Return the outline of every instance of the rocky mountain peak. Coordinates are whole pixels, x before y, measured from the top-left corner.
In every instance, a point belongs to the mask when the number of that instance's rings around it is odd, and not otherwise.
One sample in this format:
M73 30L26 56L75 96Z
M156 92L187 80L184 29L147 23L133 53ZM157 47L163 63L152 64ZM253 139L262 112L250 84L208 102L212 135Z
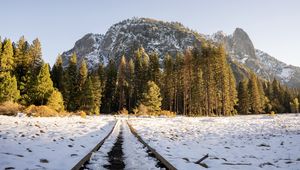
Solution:
M105 54L110 57L120 58L124 53L126 57L132 56L133 52L137 46L142 46L148 52L156 52L161 57L167 53L174 54L179 51L180 53L187 48L196 44L200 45L200 41L199 36L186 28L182 24L175 22L167 22L146 18L134 18L132 19L128 19L113 25L107 32L104 37L102 45L102 49Z
M62 54L63 58L63 65L66 66L68 65L68 61L70 57L71 57L73 53L76 53L78 62L79 63L84 59L86 60L89 68L92 68L97 64L103 60L101 53L101 51L100 47L104 36L100 34L94 34L90 33L88 34L87 34L83 37L77 41L75 43L74 47L70 50Z
M234 51L234 53L240 56L248 56L252 58L256 58L255 53L255 49L253 44L247 33L242 29L240 28L236 28L232 36L231 41L231 47Z
M72 49L62 54L64 66L67 66L69 58L74 51L77 54L79 63L83 58L87 61L89 69L95 68L100 62L106 64L110 58L115 59L117 63L121 56L125 55L128 59L132 57L134 51L142 45L147 53L155 52L162 58L167 52L172 56L178 52L182 52L190 47L199 46L204 39L219 43L223 43L229 56L228 59L237 79L240 80L249 75L250 70L266 80L271 80L275 77L282 82L292 87L300 87L300 68L287 65L270 56L262 51L256 49L247 33L242 28L236 28L232 35L226 35L223 31L219 31L211 36L200 34L185 27L181 24L177 22L167 22L146 18L133 18L122 21L111 26L105 34L106 35L94 34L87 34L81 39L77 41Z

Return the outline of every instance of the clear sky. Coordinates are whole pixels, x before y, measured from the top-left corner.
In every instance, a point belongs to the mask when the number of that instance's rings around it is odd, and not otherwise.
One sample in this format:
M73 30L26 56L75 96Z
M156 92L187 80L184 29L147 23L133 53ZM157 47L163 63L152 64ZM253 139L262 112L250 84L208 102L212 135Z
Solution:
M109 27L113 24L128 18L137 17L147 17L167 21L178 21L190 28L204 34L211 34L219 30L223 30L226 34L231 34L236 27L243 28L248 34L252 40L255 47L266 52L280 60L293 65L300 66L300 0L47 0L0 0L0 7L1 14L0 27L0 35L2 39L6 37L10 38L14 41L18 40L20 36L24 35L27 40L31 41L38 36L42 44L43 52L43 58L52 65L55 61L57 55L72 48L75 42L87 33L99 33L104 34Z

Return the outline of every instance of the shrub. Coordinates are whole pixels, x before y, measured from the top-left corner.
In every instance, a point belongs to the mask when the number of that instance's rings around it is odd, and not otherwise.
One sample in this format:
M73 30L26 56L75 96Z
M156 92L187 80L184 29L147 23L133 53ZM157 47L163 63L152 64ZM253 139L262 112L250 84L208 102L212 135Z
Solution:
M148 114L148 110L147 106L143 105L144 104L140 104L137 109L138 109L138 113L137 111L138 114L147 115Z
M136 107L132 110L135 115L138 114L138 109Z
M24 110L24 111L28 116L32 116L39 117L37 116L45 117L58 116L58 112L56 112L56 111L52 109L47 106L44 105L40 106L31 105Z
M47 106L51 108L52 109L57 110L55 111L60 112L64 111L64 104L62 95L58 90L54 90L50 96L47 103Z
M277 114L273 111L271 111L270 116L275 116Z
M17 103L12 102L8 101L8 102L1 103L0 106L0 115L4 115L13 116L17 115L18 112L22 112L24 108L22 107L24 106L20 105Z
M92 109L91 113L98 116L100 115L100 110L99 106L94 105L93 109Z
M169 110L155 111L149 111L149 108L146 106L142 104L141 103L138 107L138 108L133 109L134 114L137 116L159 116L174 117L176 116L176 113L175 112L167 111Z
M79 113L80 117L85 119L87 115L86 112L82 111L79 111Z
M118 111L118 114L124 115L128 115L128 110L125 108L121 109L123 110Z
M160 116L174 117L176 116L176 113L174 112L169 111L165 110L164 110L157 112L157 115Z

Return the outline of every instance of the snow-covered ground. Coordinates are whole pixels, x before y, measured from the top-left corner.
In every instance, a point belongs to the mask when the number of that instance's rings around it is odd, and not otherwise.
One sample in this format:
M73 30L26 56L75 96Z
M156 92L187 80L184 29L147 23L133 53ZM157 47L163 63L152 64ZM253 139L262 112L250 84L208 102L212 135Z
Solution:
M194 163L208 153L209 157L203 161L210 169L247 169L251 170L258 169L291 169L293 170L300 169L300 115L294 114L287 114L285 115L270 116L266 115L245 116L225 117L212 117L190 118L186 117L166 118L133 118L129 121L146 142L155 149L178 169L204 169L199 165Z
M142 118L130 117L129 121L146 142L178 169L204 169L200 165L194 163L208 153L209 157L203 161L210 169L284 169L300 170L300 115L294 114L272 116L264 115L226 117L208 117L192 118L186 117L164 118ZM88 117L84 119L79 117L51 118L40 118L0 116L0 169L10 168L23 169L70 169L87 153L110 132L116 120L113 116ZM131 133L126 123L127 118L117 116L119 120L111 136L107 139L98 152L94 153L87 168L103 169L103 165L109 164L107 154L111 150L119 135L123 136L122 147L125 169L156 169L157 161L148 155L146 150Z
M115 118L111 116L89 117L86 119L76 116L77 117L68 117L62 118L58 117L52 118L41 118L19 117L0 116L0 169L10 168L21 169L70 169L98 143L107 135L114 125Z

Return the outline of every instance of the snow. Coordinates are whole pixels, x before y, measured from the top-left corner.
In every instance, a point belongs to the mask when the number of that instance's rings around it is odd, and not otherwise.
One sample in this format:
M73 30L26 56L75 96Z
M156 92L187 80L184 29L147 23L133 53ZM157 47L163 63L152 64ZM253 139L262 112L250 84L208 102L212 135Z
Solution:
M130 118L107 116L81 118L77 117L32 118L20 114L16 117L0 116L0 169L12 167L19 169L70 169L99 142L109 133L118 118L116 128L98 151L94 153L87 167L94 169L103 169L103 165L108 165L108 155L121 131L123 136L123 156L126 169L157 169L157 160L149 156L146 149L131 133L126 123L127 119L137 131L140 136L153 148L178 169L204 169L200 165L194 163L208 153L209 157L203 161L210 169L250 169L300 169L300 114L285 114L273 116L265 115L257 115L226 117L201 117L195 118L178 116L174 118L157 117L145 118L130 117Z
M286 115L278 115L273 117L266 115L223 117L212 117L190 118L186 117L166 118L134 118L129 121L146 142L155 149L178 169L202 169L200 165L194 163L205 155L209 153L209 158L203 161L211 169L276 169L300 169L300 116L292 114ZM244 164L242 165L227 165L229 164Z
M70 169L84 156L100 141L109 133L115 121L113 116L88 117L84 119L78 116L61 118L60 117L46 118L39 118L25 117L20 115L16 117L0 116L0 169L4 169L9 167L13 167L17 169Z
M242 58L240 62L244 64L245 64L248 59L249 58Z
M283 81L288 82L293 74L294 74L294 70L290 68L286 67L288 68L283 68L281 72L278 76L281 78L282 78Z
M294 66L288 65L287 64L280 61L266 53L260 50L256 49L256 55L263 67L266 72L271 73L276 76L276 78L280 80L284 83L286 83L290 81L291 79L295 78L297 71L298 73L299 68ZM272 78L270 80L274 79L273 78L273 76L269 76Z

